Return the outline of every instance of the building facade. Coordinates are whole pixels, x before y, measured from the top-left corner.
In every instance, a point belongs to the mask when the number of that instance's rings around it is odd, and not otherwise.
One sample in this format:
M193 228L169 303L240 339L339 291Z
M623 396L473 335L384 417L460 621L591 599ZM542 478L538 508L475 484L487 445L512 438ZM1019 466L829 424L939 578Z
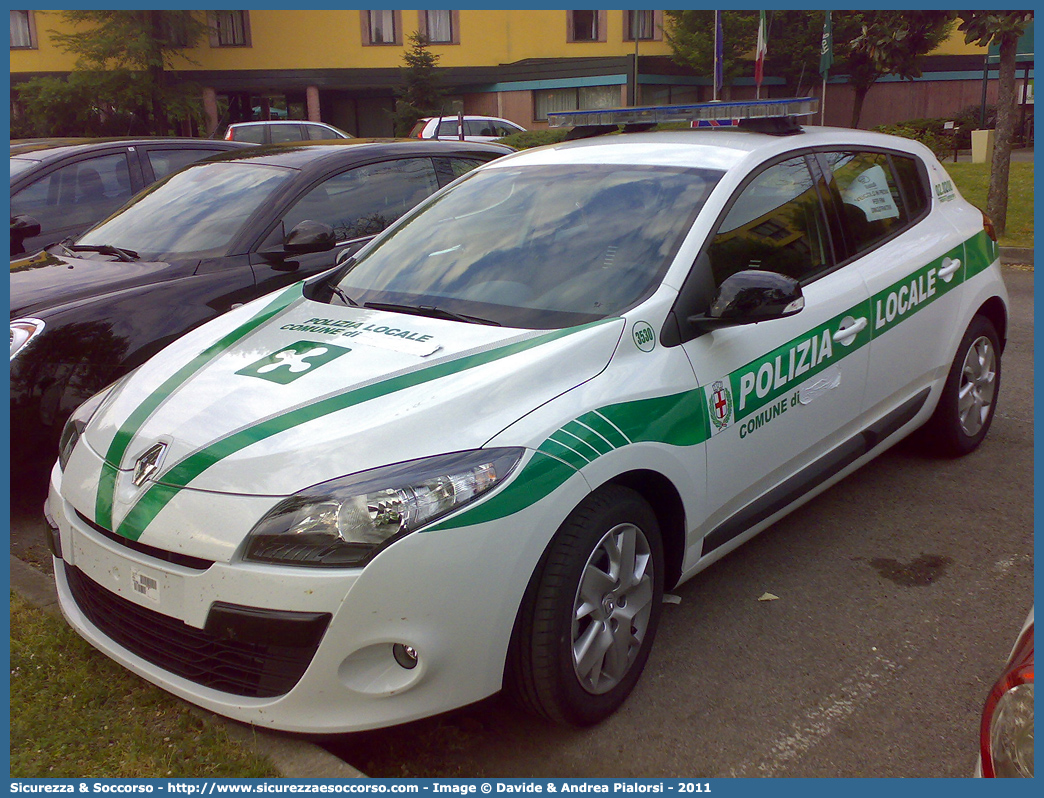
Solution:
M204 12L210 33L203 41L185 49L176 74L201 86L206 119L205 135L219 134L229 122L271 118L293 118L327 122L360 136L392 135L390 117L411 32L425 33L438 60L439 83L446 92L444 113L474 113L507 118L531 130L546 127L548 111L701 101L711 97L710 80L673 63L663 33L663 10L225 10ZM916 118L946 116L981 101L985 49L965 44L958 33L925 60L923 78L917 81L880 80L871 90L863 111L862 127ZM70 30L58 11L11 11L11 85L39 75L66 74L75 67L74 58L54 46L48 30ZM839 75L827 85L826 124L848 124L853 94ZM753 80L740 78L726 96L739 100L754 95ZM763 96L777 96L784 87L771 77L771 42ZM996 96L995 73L987 83L988 103Z

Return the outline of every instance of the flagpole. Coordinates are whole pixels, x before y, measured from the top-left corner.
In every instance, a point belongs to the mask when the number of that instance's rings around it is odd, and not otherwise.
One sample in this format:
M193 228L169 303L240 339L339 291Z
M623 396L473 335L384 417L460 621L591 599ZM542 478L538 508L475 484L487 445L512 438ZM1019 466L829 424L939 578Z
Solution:
M759 24L756 50L755 71L756 99L760 100L760 91L763 80L764 72L764 64L767 48L766 16L764 11L760 11L759 16Z
M718 76L720 67L719 62L722 52L720 11L716 10L715 15L714 55L713 82L713 101L719 101L719 87Z
M827 10L825 16L821 47L821 55L819 69L822 76L822 91L820 124L825 125L826 90L829 70L833 62L833 51L831 11Z

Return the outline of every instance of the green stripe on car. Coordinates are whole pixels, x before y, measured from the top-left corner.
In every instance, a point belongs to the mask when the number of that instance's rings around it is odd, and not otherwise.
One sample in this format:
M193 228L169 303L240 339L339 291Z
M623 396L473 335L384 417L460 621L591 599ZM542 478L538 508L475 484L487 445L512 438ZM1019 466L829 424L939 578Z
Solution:
M103 462L96 499L95 521L104 528L112 529L112 503L118 471L128 447L141 426L166 398L189 378L221 353L284 309L302 295L303 284L296 284L280 294L269 304L247 321L205 349L166 380L154 391L131 413L118 430L110 443Z
M486 351L436 364L396 377L323 399L253 425L219 440L191 454L168 469L134 505L115 531L123 537L136 541L155 517L180 490L214 464L251 445L285 431L338 411L409 388L484 365L588 329L619 320L610 317L586 325L550 332Z

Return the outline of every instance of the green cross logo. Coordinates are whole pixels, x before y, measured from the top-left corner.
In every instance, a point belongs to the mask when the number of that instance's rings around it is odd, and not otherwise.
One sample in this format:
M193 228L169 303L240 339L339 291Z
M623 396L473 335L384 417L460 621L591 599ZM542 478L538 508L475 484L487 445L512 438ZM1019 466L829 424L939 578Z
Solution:
M255 377L282 384L289 383L338 357L351 351L350 348L340 347L329 344L322 344L311 341L301 341L290 345L236 372L238 374Z

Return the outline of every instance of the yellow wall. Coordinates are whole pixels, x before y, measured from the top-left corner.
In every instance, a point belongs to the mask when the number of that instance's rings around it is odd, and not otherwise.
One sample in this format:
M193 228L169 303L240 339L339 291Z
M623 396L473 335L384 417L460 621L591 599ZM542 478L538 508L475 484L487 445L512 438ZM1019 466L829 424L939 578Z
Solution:
M361 15L358 10L255 10L250 12L251 46L242 48L212 48L207 41L185 52L196 64L178 61L177 69L191 70L363 68L400 68L405 46L362 46ZM532 58L612 56L634 53L634 43L623 41L625 11L608 11L606 43L567 42L566 15L563 10L461 10L460 15L460 45L431 45L430 51L439 56L440 67L491 66ZM11 50L11 72L70 71L74 66L74 58L55 49L46 33L47 29L68 29L58 12L37 11L36 16L39 50ZM664 42L642 41L639 45L641 55L668 55L670 50ZM419 13L415 10L401 11L404 35L418 29Z
M361 17L359 10L256 10L250 12L251 48L211 48L207 42L186 52L196 65L178 59L177 69L190 70L377 68L400 68L405 46L362 46ZM440 67L493 66L534 58L591 57L618 56L634 53L634 43L623 40L626 10L608 10L606 42L568 42L565 10L460 10L460 45L432 45L429 51L438 55ZM68 29L57 11L36 11L35 15L39 50L11 50L11 72L67 72L75 66L75 59L51 45L48 29ZM985 48L966 44L957 29L935 53L939 54L981 54ZM667 42L643 41L638 44L641 55L669 55ZM418 10L402 10L402 29L406 35L418 29Z

